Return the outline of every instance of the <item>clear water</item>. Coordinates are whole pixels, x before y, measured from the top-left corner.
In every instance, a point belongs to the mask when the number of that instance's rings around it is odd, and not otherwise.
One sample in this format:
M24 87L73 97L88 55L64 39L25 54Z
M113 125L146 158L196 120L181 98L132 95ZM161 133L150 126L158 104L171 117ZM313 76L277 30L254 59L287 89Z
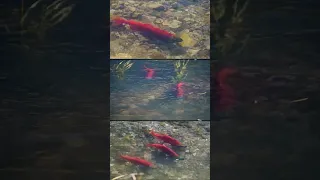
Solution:
M180 122L172 121L110 121L110 174L111 178L132 173L143 173L142 179L171 180L193 180L197 179L202 180L206 180L210 179L210 132L204 129L204 127L210 128L210 121L178 121ZM159 143L163 143L162 141L154 138L146 130L152 128L158 133L166 133L168 134L182 143L185 147L175 147L165 143L166 146L170 148L178 154L180 158L178 159L170 156L154 148L145 147L148 144ZM150 162L157 167L155 168L150 168L128 162L121 158L120 155L126 155L140 158ZM188 123L188 127L184 126Z
M174 61L158 60L133 60L133 66L125 74L124 80L119 80L114 72L110 74L110 112L111 120L195 120L199 119L204 120L209 120L210 114L210 61L206 60L193 60L189 61L187 69L187 75L184 81L183 91L184 91L183 97L177 97L176 83L171 80L175 76ZM154 77L151 79L146 79L146 73L144 69L144 65L155 70ZM113 59L110 63L111 68L113 64L121 62Z
M126 1L120 0L114 0L110 2L110 15L115 16L119 16L128 19L150 24L168 32L175 34L175 36L183 39L183 43L174 42L174 43L159 40L152 35L147 38L141 34L147 33L141 30L137 31L133 31L128 25L126 29L124 26L116 27L111 25L110 44L110 51L111 59L181 59L185 58L208 59L210 54L210 1L206 0L175 0L157 1L135 0Z

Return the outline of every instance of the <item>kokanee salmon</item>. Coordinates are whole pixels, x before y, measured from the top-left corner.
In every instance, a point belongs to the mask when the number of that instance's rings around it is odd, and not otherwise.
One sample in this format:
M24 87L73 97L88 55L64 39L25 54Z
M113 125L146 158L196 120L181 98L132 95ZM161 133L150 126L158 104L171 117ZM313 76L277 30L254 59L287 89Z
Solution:
M150 162L146 160L136 157L125 155L120 155L120 157L134 164L142 165L145 166L154 168L157 167Z
M152 79L154 75L154 69L152 69L145 66L147 65L144 65L144 68L147 73L146 75L146 79Z
M147 144L147 147L153 147L162 151L163 152L164 152L174 157L179 157L179 155L174 151L168 147L164 145L160 144Z
M154 130L151 130L150 134L154 137L165 142L170 144L174 146L183 146L180 142L172 137L169 137L171 136L165 134L155 133Z
M151 24L144 23L134 20L130 20L117 16L113 16L111 19L111 20L114 25L120 25L125 24L129 25L131 30L140 32L144 35L148 35L147 36L165 41L172 42L179 42L183 41L183 40L175 35L175 34L165 30L159 28Z

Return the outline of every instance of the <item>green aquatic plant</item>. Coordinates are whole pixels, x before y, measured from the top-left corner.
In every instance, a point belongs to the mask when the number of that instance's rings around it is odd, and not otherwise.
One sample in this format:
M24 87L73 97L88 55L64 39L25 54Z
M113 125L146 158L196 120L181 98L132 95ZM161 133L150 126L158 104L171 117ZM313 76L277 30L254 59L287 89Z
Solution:
M129 134L127 136L126 134L123 138L124 141L129 142L133 142L134 140L134 139L133 135Z
M203 134L202 128L198 127L195 129L197 135L201 135L200 136Z
M45 36L48 30L60 23L68 17L72 11L75 5L74 4L68 5L65 6L66 2L66 0L56 0L51 3L52 4L47 4L43 3L43 0L39 0L35 2L27 9L27 10L22 17L20 21L21 27L30 33L36 34L38 38L42 40ZM29 14L36 12L36 11L39 13L37 13L31 17L31 15Z
M176 76L172 78L172 81L175 83L181 82L187 75L187 67L189 60L175 60L174 63L174 65Z
M159 125L161 126L165 126L165 122L160 122Z
M235 0L231 6L228 1L224 0L217 0L212 3L212 12L214 19L214 23L212 23L213 38L215 42L216 48L216 54L224 56L228 53L232 53L233 50L239 54L244 48L250 36L249 35L242 26L243 22L243 15L249 3L249 0L245 0L245 1L241 7L240 6L239 0ZM228 14L229 11L233 13ZM232 9L229 10L230 6Z
M131 63L131 60L127 60L129 61L124 62L126 61L122 61L117 64L114 64L112 68L111 69L113 72L114 70L117 75L118 79L123 80L125 75L125 72L132 67L133 63Z

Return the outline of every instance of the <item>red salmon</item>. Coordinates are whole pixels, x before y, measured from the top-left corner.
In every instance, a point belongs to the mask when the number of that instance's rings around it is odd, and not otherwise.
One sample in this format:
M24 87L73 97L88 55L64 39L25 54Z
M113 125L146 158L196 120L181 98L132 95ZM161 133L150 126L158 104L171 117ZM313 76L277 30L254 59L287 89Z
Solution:
M154 74L154 69L148 68L144 65L144 67L147 73L146 78L147 79L152 79Z
M165 134L163 134L155 133L152 129L150 133L153 137L154 137L165 142L170 144L174 146L182 146L180 142L177 140Z
M182 86L185 84L183 82L179 82L176 86L177 92L177 96L178 98L182 98L184 96L184 92L182 88Z
M129 156L125 155L120 155L120 157L134 164L142 165L145 166L155 168L155 165L154 165L150 162L140 158L136 157Z
M160 144L147 144L147 147L153 147L158 149L161 150L161 151L166 153L174 157L179 157L179 155L171 149L168 147L164 145Z
M112 21L113 24L118 25L126 24L129 25L132 30L135 31L141 32L149 35L150 36L161 40L173 42L181 42L182 40L182 39L178 37L173 33L161 29L151 24L144 23L137 21L133 20L129 20L118 16L113 16L111 21Z

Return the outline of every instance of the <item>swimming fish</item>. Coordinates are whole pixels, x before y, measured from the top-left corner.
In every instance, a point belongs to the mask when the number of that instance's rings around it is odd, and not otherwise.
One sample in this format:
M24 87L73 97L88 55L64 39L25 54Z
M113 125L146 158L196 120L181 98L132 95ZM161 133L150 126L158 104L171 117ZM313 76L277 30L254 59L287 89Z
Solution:
M164 145L160 144L147 144L147 147L153 147L162 151L163 152L164 152L174 157L179 157L179 155L171 149L168 147Z
M151 130L150 134L154 137L165 142L170 144L174 146L183 146L179 141L173 138L168 135L165 134L155 133L154 130Z
M235 93L232 87L226 83L226 79L231 75L237 72L236 69L232 68L224 68L218 72L217 76L218 88L217 88L219 99L218 105L216 109L217 111L226 110L232 107L235 103Z
M136 157L129 156L125 155L120 155L120 157L134 164L136 164L145 166L154 168L157 167L150 162L140 158Z
M144 23L134 20L130 20L117 16L113 16L111 19L112 23L115 25L120 25L125 24L129 25L131 30L140 32L141 34L150 38L153 38L165 41L174 43L178 42L182 42L183 40L175 35L175 34L165 30L159 28L151 24Z
M154 75L154 69L148 68L144 65L145 71L147 72L146 77L146 79L152 79Z
M184 96L184 92L182 88L182 86L185 84L183 82L179 82L176 86L177 92L177 96L178 98L182 98Z

